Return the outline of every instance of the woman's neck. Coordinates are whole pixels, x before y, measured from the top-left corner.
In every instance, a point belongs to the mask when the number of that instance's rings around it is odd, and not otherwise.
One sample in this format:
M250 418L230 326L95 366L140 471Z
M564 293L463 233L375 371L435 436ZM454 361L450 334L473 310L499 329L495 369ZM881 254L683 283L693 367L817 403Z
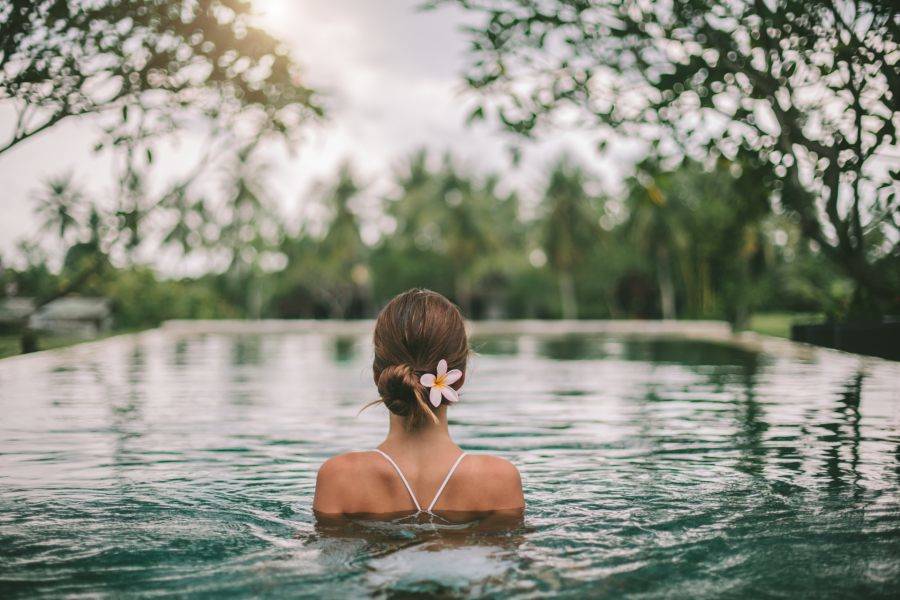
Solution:
M451 438L449 432L446 407L441 406L435 413L438 419L437 423L430 421L413 430L406 429L404 417L391 414L388 434L382 446L403 451L408 450L414 452L421 448L427 447L432 451L442 446L456 446Z

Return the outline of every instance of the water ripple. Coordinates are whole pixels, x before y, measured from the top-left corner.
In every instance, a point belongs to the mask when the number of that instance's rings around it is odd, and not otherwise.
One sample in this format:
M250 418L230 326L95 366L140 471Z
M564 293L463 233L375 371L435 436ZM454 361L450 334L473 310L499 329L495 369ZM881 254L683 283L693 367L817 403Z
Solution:
M309 510L317 465L334 453L375 446L386 429L383 408L356 413L372 396L369 341L311 334L194 335L154 332L0 363L0 596L163 595L355 597L430 593L443 596L686 597L827 595L895 597L900 590L900 422L897 399L900 365L833 352L814 353L795 359L702 342L599 336L479 338L462 401L452 412L452 430L467 451L497 453L514 460L522 472L528 506L525 526L502 532L407 522L355 523L338 531L321 529Z

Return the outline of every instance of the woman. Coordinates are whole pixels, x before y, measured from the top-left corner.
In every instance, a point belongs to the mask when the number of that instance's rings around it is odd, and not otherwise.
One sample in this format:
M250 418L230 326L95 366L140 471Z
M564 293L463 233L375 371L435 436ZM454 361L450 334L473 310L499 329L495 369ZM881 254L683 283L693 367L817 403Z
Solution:
M447 422L447 407L459 400L458 391L464 383L469 348L463 319L457 307L440 294L426 290L414 289L398 295L387 304L379 315L375 326L373 375L380 397L375 403L383 402L391 414L387 438L375 450L349 453L328 459L319 470L313 507L318 517L349 515L382 515L402 513L453 515L455 521L487 513L523 513L524 501L518 470L508 461L494 456L465 454L451 438Z

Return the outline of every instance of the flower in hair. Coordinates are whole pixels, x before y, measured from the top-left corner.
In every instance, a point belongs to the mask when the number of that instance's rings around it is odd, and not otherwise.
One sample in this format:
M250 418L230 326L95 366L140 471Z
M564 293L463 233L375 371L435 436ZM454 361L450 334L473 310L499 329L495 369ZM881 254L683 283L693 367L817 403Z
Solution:
M459 399L457 391L450 386L459 380L463 374L460 369L447 370L448 365L446 360L442 359L438 362L436 374L427 373L420 376L420 383L425 387L430 388L429 398L431 403L434 407L440 406L442 400L442 396L450 402L457 402Z

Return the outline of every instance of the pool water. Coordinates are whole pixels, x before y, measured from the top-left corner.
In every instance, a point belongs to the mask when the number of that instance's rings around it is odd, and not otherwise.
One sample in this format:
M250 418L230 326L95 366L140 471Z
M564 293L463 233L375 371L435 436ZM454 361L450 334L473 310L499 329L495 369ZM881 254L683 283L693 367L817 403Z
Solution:
M313 334L187 334L161 330L0 362L0 597L159 595L327 597L396 597L420 591L444 596L619 597L899 596L900 590L900 364L828 351L765 353L704 341L601 335L560 336L508 335L478 338L460 403L450 411L452 432L467 451L495 453L510 459L521 469L528 506L524 524L508 529L469 524L375 522L318 527L310 509L317 466L333 453L375 447L386 432L386 413L381 406L356 414L375 394L370 375L371 346L366 338Z

